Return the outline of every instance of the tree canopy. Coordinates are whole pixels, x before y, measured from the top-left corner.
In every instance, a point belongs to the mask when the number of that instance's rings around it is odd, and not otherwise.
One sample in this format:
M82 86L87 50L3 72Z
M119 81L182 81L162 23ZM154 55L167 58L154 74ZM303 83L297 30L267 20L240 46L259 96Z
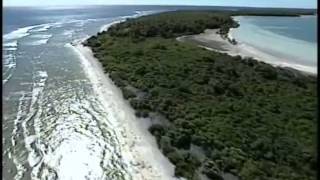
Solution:
M250 58L232 57L226 54L210 51L188 43L179 42L174 39L179 36L204 32L208 28L222 28L222 33L226 33L230 27L237 26L228 13L206 12L175 12L152 15L129 20L113 26L106 32L101 33L88 39L85 45L90 46L94 53L117 86L121 88L125 97L136 111L137 116L150 117L155 113L164 116L166 120L151 126L150 131L156 138L160 149L176 167L175 174L190 179L199 179L199 174L204 174L210 179L222 179L223 173L230 173L242 179L250 180L259 179L315 179L316 169L316 77L304 75L293 70L275 67ZM204 158L194 151L194 147L199 147Z

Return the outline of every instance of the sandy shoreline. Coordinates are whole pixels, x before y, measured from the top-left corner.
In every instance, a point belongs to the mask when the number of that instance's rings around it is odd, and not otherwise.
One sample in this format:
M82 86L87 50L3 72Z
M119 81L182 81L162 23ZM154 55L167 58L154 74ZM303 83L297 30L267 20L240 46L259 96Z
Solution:
M95 92L100 101L104 106L106 110L116 132L116 136L121 144L123 158L129 166L129 171L133 179L146 180L168 180L179 179L174 176L174 166L161 152L157 146L155 138L149 133L148 129L150 122L145 119L137 118L134 111L128 102L124 99L121 91L112 81L107 74L105 74L101 64L94 56L90 48L82 45L83 39L68 45L79 55L83 69L92 83ZM216 33L217 29L212 30L208 29L205 32L197 35L178 37L177 40L197 43L200 46L210 50L226 53L232 56L239 55L243 57L252 57L275 66L290 67L305 72L314 74L313 70L307 67L296 64L286 64L278 58L260 51L252 47L242 44L232 45L227 39L223 39L220 35ZM124 21L124 18L101 27L100 32L106 30L112 25ZM232 28L227 38L232 39ZM138 14L137 17L142 14Z
M261 51L253 47L243 43L239 43L235 45L231 44L227 39L223 39L220 35L216 33L219 29L207 29L204 33L193 35L185 36L177 38L177 40L182 41L186 41L195 43L202 47L206 48L206 49L220 52L228 54L232 56L251 57L256 59L270 64L274 66L283 67L287 67L295 69L308 74L314 74L318 73L316 69L311 67L298 64L289 63L284 59L275 56ZM229 39L233 39L232 34L233 29L230 29L228 36Z
M123 158L128 166L129 172L133 179L142 180L183 180L183 178L178 178L174 176L174 166L162 153L158 147L155 139L148 130L151 122L147 119L137 118L134 110L130 105L128 101L124 99L121 90L113 82L105 72L99 60L94 57L90 48L82 45L82 44L88 37L80 40L77 40L67 45L71 48L78 54L82 66L92 84L94 91L108 113L108 118L113 123L116 134L115 135L118 139L121 145ZM102 26L100 32L107 30L112 25L125 21L125 18L134 18L153 13L151 12L138 11L134 16L129 16Z
M165 180L178 179L174 177L174 167L158 148L154 137L148 132L149 121L145 119L140 119L136 117L134 111L129 104L123 97L120 89L116 87L110 78L105 73L99 61L94 57L90 48L84 47L80 42L72 46L74 50L80 57L82 66L91 82L92 82L93 88L95 92L109 114L108 116L114 124L114 128L117 132L117 136L122 147L122 152L124 159L128 161L130 172L133 178L133 179L146 180Z

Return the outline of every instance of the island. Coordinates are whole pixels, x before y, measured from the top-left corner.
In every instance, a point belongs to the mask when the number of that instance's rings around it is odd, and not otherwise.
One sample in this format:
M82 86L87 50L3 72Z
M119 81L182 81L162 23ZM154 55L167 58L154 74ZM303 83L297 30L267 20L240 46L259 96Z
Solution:
M316 85L317 77L288 68L275 67L266 63L250 58L244 58L214 51L210 51L193 43L178 41L178 37L202 33L207 29L219 29L218 33L225 36L230 29L239 26L232 18L233 15L257 15L255 12L190 11L176 11L144 16L113 25L109 29L87 39L83 44L91 48L95 56L101 63L106 73L122 91L124 97L136 111L136 115L143 121L149 119L152 123L149 130L154 136L161 151L175 166L175 176L192 180L205 179L242 179L246 180L263 179L299 180L306 179L315 179L317 166L316 155L316 131L317 121L316 114L317 100ZM258 15L282 15L283 13L273 13L267 12ZM296 15L291 12L284 15Z

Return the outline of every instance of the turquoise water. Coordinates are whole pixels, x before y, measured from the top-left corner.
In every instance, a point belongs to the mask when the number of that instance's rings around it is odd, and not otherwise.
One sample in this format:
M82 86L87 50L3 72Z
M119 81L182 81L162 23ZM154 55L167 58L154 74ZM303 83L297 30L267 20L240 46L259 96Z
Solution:
M240 27L233 30L231 35L240 43L245 44L255 48L263 52L277 57L286 64L295 64L299 66L303 66L313 70L315 73L317 66L317 35L316 30L317 16L288 17L280 17L242 16L238 16L233 18L240 23Z

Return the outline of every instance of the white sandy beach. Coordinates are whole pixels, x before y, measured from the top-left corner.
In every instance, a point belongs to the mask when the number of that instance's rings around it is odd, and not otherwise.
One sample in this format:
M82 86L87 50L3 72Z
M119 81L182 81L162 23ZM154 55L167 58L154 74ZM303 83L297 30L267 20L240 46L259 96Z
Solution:
M84 47L81 43L77 43L73 48L79 55L83 67L92 83L94 90L106 109L110 114L107 116L114 122L117 133L117 136L122 145L122 154L124 154L124 158L131 165L130 169L133 179L146 180L163 180L178 179L174 177L174 167L158 148L155 139L148 131L149 121L146 119L140 119L136 117L134 111L129 104L123 97L120 89L116 87L110 78L105 74L99 61L93 57L92 51L88 47Z
M227 39L223 39L220 35L216 33L219 30L215 29L206 29L205 32L197 35L193 35L181 37L177 38L177 40L182 41L187 41L196 42L200 46L210 50L226 53L232 56L240 55L242 57L251 57L256 59L270 64L276 66L285 67L289 67L304 72L312 74L316 74L317 72L316 68L311 67L298 64L291 63L287 63L288 61L282 58L263 52L258 49L243 43L239 43L235 45L229 43ZM233 39L232 34L232 30L231 28L227 38Z
M114 128L118 134L114 135L119 139L122 149L123 158L129 166L130 173L133 179L142 180L176 180L178 179L183 180L183 178L178 178L174 176L174 165L162 154L157 145L156 140L148 130L150 124L150 120L136 117L134 109L130 105L128 101L124 99L121 91L113 82L109 77L109 75L105 73L101 64L94 56L90 48L82 45L82 42L86 40L86 38L75 41L71 44L67 44L80 56L82 66L91 82L95 92L109 114L108 116L114 124ZM105 25L100 28L100 32L107 30L112 25L125 21L125 19L120 19L122 20L115 21ZM129 17L137 17L153 13L151 12L137 12L136 15Z
M104 71L101 64L93 55L91 49L82 45L83 40L80 40L68 45L80 56L82 66L91 82L94 90L101 102L109 113L108 118L110 118L116 131L118 139L122 146L122 150L123 158L130 167L129 168L130 173L134 179L145 180L164 180L179 179L174 176L174 166L161 152L157 146L155 138L149 133L148 129L150 122L148 119L137 118L134 111L126 99L124 99L121 91L112 81ZM210 50L226 53L233 56L239 55L243 57L252 57L254 58L276 66L289 67L308 73L316 73L312 71L314 70L307 67L296 64L286 64L282 59L263 52L257 49L241 43L233 45L216 33L218 29L212 30L208 29L203 33L197 35L183 36L176 39L180 41L190 41L195 42L200 46ZM111 25L125 21L123 20L116 21L101 27L100 32L108 29ZM231 28L228 38L232 39L232 30Z

